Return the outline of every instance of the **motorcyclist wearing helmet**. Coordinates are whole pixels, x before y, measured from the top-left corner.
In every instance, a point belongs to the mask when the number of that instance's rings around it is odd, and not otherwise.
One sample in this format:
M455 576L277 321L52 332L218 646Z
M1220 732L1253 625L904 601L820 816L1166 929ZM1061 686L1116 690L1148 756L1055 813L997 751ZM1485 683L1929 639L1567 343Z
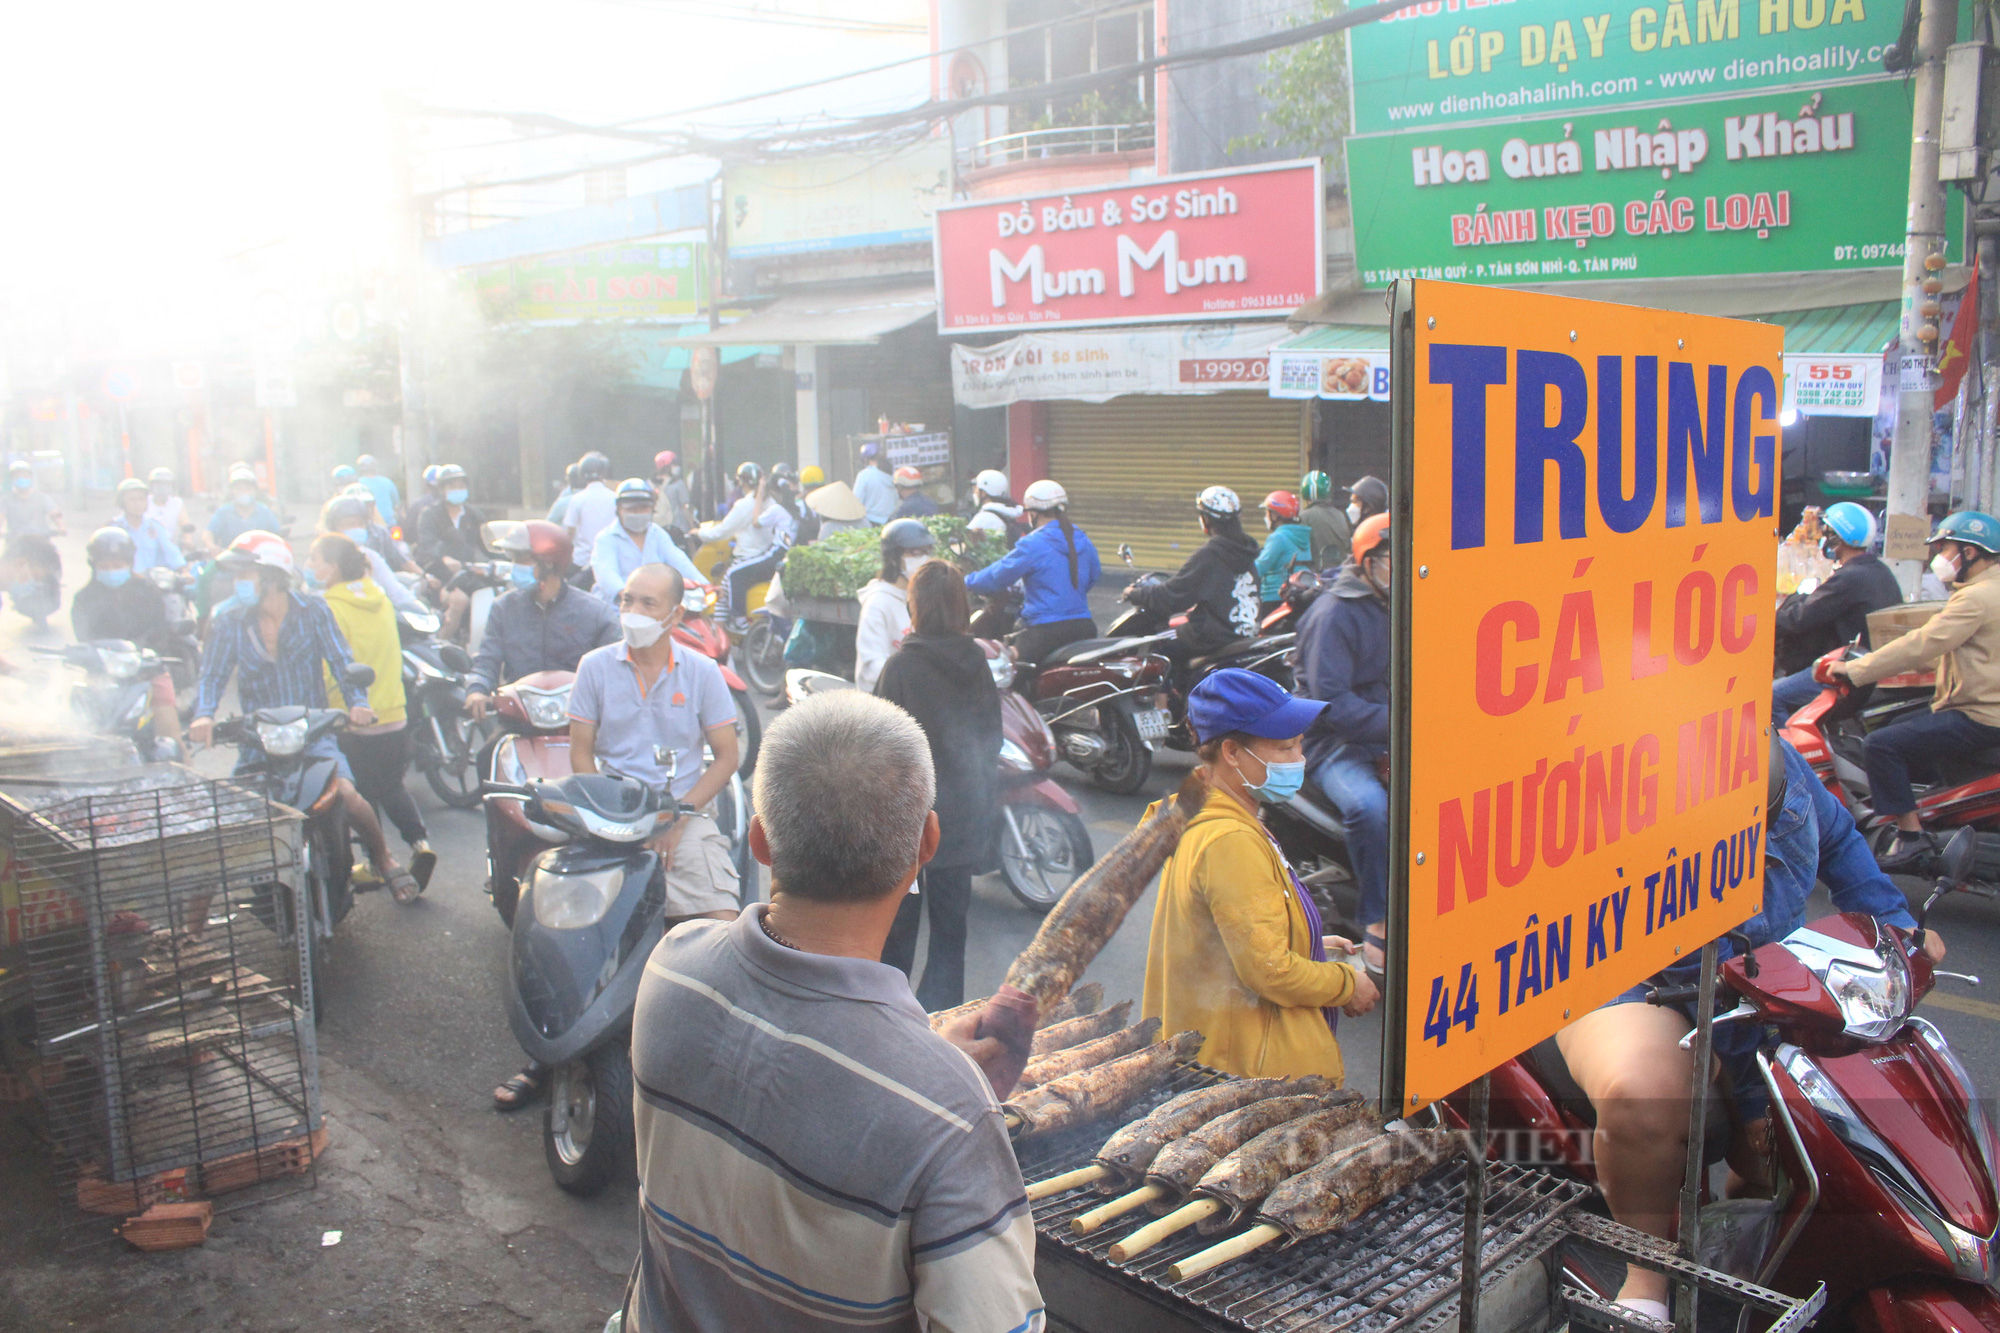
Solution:
M126 478L118 484L116 496L119 511L112 521L112 525L124 529L132 539L135 547L132 569L142 577L158 566L177 571L185 566L187 560L169 531L147 515L150 497L147 483L135 478Z
M421 569L441 586L445 604L443 631L447 638L455 638L470 608L470 588L462 570L466 563L491 559L479 536L484 516L469 504L469 480L464 469L456 464L446 464L440 470L441 503L425 512L421 530L417 533L416 558Z
M93 534L85 550L92 574L91 578L72 598L72 628L78 643L122 639L165 654L171 651L171 635L161 595L146 579L134 576L133 562L135 547L130 532L122 526L107 526ZM161 672L153 681L155 725L178 744L181 732L176 693L170 672Z
M355 727L370 727L378 720L368 705L368 688L351 683L344 674L353 657L326 602L293 590L295 564L289 544L272 532L253 530L242 534L217 560L218 567L235 579L235 593L215 609L187 736L202 747L212 742L214 713L233 675L242 712L279 707L327 708L329 678L337 687ZM393 860L374 810L353 785L351 767L332 733L309 743L306 754L333 762L338 769L341 798L379 876L401 895L415 891L414 879ZM236 773L252 771L266 761L263 753L247 740L239 745Z
M369 524L373 501L342 493L329 501L322 508L319 525L320 532L341 534L359 546L371 578L381 588L397 612L424 610L423 601L394 571L390 563L373 541L374 531Z
M370 491L374 498L377 511L384 526L396 525L401 509L400 490L392 478L381 474L378 460L371 454L365 453L356 458L355 467L358 481Z
M592 553L593 595L613 607L630 574L643 564L664 563L675 568L689 584L705 584L693 560L653 519L658 496L652 484L642 477L623 480L616 489L617 521L600 533Z
M186 520L183 499L176 494L176 478L171 468L157 467L150 472L147 481L149 497L145 515L156 522L183 551L187 551L187 539L193 528Z
M1351 536L1350 562L1340 567L1328 588L1309 606L1296 632L1295 671L1298 694L1327 705L1304 738L1308 777L1340 810L1347 828L1350 857L1357 882L1364 960L1370 972L1380 974L1384 958L1389 844L1388 797L1377 767L1388 753L1390 713L1388 597L1392 562L1387 514L1365 517Z
M1934 772L1935 762L2000 746L2000 519L1980 511L1961 511L1947 516L1930 535L1931 571L1952 591L1944 607L1926 624L1860 658L1831 664L1831 673L1858 686L1938 662L1932 713L1869 732L1864 759L1875 812L1894 818L1899 833L1881 861L1886 870L1909 866L1934 848L1919 819L1910 778Z
M683 536L693 530L696 521L690 489L684 474L684 468L674 451L664 450L656 454L654 482L659 492L659 523L672 534Z
M1301 519L1311 531L1312 567L1316 572L1336 566L1345 560L1351 543L1352 529L1344 508L1335 502L1333 486L1327 472L1317 470L1307 473L1301 480L1299 494L1304 504Z
M484 718L492 692L499 685L539 671L574 671L583 653L620 639L619 615L613 607L567 582L573 559L573 544L565 530L542 519L524 522L498 521L487 524L487 540L495 553L513 562L512 588L495 599L468 681L467 709L476 721Z
M359 474L353 466L348 464L335 465L330 474L333 490L337 493L358 480Z
M582 486L571 498L562 523L571 534L577 550L586 553L593 550L596 539L615 519L616 503L611 481L609 459L602 453L593 449L578 459L578 473Z
M865 508L859 498L846 483L835 481L812 485L805 497L801 520L801 545L807 521L805 515L809 513L815 530L815 540L836 533L870 527Z
M553 501L546 517L548 521L561 526L565 524L570 501L583 484L580 473L580 465L573 462L565 468L564 483Z
M1671 1239L1686 1161L1690 1095L1696 1074L1693 1054L1680 1043L1696 1024L1693 1001L1655 1005L1646 1001L1653 988L1691 988L1702 971L1697 950L1684 950L1681 959L1560 1030L1555 1039L1563 1063L1596 1112L1592 1152L1606 1201L1615 1220L1659 1237ZM1848 811L1773 727L1768 756L1764 880L1759 911L1738 928L1752 950L1785 937L1806 924L1808 900L1823 882L1836 911L1862 913L1906 931L1916 928L1902 891L1882 873ZM1752 1187L1767 1184L1769 1113L1767 1090L1754 1058L1765 1030L1755 1021L1715 1025L1714 1051L1735 1129L1730 1163ZM1670 1324L1666 1277L1633 1264L1618 1295L1619 1303ZM1936 962L1944 959L1945 945L1933 927L1926 932L1925 952ZM1715 940L1722 961L1739 954L1739 941L1726 935Z
M9 485L4 505L7 535L11 537L28 536L66 535L60 508L56 501L39 487L32 465L26 459L18 458L9 464Z
M1348 488L1349 502L1345 511L1351 530L1358 527L1363 520L1374 515L1388 512L1389 494L1386 483L1371 475L1363 475Z
M1301 520L1302 506L1298 494L1280 490L1267 494L1261 506L1268 535L1255 563L1260 583L1261 612L1266 614L1279 603L1286 581L1294 571L1313 569L1310 528Z
M442 471L442 465L436 463L426 466L421 475L422 490L412 497L404 517L403 531L413 535L421 524L423 513L441 502L439 491L438 478Z
M864 441L858 450L862 463L851 488L864 507L868 521L878 527L886 524L894 516L899 500L893 481L881 465L881 451L878 441Z
M702 543L733 541L734 553L726 574L732 628L741 629L747 626L749 590L758 582L767 581L779 567L798 530L795 516L776 500L769 478L755 462L746 462L738 466L734 477L742 493L721 521L700 526L697 536Z
M1198 519L1208 539L1169 580L1155 584L1135 583L1124 589L1123 598L1135 606L1160 614L1188 613L1187 623L1163 649L1183 669L1189 660L1214 652L1230 641L1255 635L1259 618L1258 580L1256 570L1258 546L1242 529L1239 496L1227 487L1211 486L1197 496Z
M1087 535L1074 526L1067 513L1068 497L1063 486L1046 478L1032 483L1025 491L1023 509L1033 526L1004 557L965 578L967 590L991 598L1018 584L1024 591L1020 630L1010 638L1021 661L1037 665L1056 649L1098 633L1086 596L1102 572L1099 555Z
M896 519L882 529L880 540L881 570L859 593L860 611L856 637L856 686L872 695L885 663L911 629L907 592L910 575L936 552L934 537L920 521L913 519Z
M1772 683L1772 720L1781 724L1820 693L1823 687L1813 677L1813 662L1824 653L1860 638L1865 649L1868 645L1866 617L1870 612L1902 602L1901 590L1891 569L1872 553L1876 522L1870 511L1850 501L1829 506L1822 517L1821 553L1835 563L1835 569L1818 587L1789 595L1776 612L1780 667L1794 669Z
M1010 547L1024 535L1030 526L1025 519L1023 507L1012 502L1010 482L1005 474L991 468L980 472L974 477L969 499L973 512L967 524L969 530L990 532L1002 538Z
M227 475L229 503L215 511L206 527L209 549L218 553L229 548L243 533L250 531L279 532L284 526L284 520L274 509L259 499L259 484L254 470L248 464L238 463L231 466Z
M923 492L924 479L920 468L906 465L897 467L893 475L893 483L898 496L898 504L892 514L891 519L931 517L940 512L937 505Z

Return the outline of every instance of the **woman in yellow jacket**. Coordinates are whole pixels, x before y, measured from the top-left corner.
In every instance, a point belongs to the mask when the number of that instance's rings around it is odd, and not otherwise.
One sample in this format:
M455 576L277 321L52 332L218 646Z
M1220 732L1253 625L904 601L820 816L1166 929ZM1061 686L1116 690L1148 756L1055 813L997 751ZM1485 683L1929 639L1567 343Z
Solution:
M1375 1006L1378 991L1362 970L1328 959L1319 911L1256 816L1259 801L1283 801L1296 793L1304 776L1302 734L1326 705L1294 697L1266 677L1235 669L1216 672L1192 691L1188 709L1212 791L1163 871L1151 933L1143 1002L1143 1016L1161 1018L1165 1031L1195 1029L1205 1034L1200 1061L1239 1076L1345 1076L1335 1030L1336 1010L1359 1016Z
M410 869L403 870L388 856L385 838L379 848L371 847L377 871L399 903L411 902L426 888L437 858L428 842L426 826L404 783L408 767L408 735L398 616L387 595L370 577L365 554L351 538L338 533L323 533L313 541L304 564L310 581L323 596L355 661L365 663L376 671L368 701L377 721L367 728L352 728L341 735L339 745L351 768L355 790L394 824L412 851Z

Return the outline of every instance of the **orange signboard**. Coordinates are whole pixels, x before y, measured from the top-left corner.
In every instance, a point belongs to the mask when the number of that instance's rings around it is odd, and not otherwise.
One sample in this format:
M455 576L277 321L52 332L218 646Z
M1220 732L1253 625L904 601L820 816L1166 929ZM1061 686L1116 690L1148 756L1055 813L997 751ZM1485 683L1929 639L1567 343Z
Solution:
M1445 1096L1757 912L1761 899L1784 332L1775 326L1422 280L1397 292L1395 573L1398 662L1392 921L1401 1042L1386 1037L1384 1092L1407 1110Z

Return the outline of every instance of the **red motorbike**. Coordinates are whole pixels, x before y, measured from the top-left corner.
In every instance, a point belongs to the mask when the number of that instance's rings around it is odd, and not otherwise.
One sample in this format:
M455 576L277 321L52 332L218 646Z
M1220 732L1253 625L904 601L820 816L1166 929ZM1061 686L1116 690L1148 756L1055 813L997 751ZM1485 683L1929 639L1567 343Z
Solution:
M1859 688L1831 677L1827 666L1854 654L1852 645L1832 650L1815 661L1815 678L1827 688L1783 723L1783 733L1833 794L1848 807L1879 856L1892 833L1892 820L1874 813L1864 760L1867 733L1926 711L1933 697L1935 671L1908 672ZM1968 758L1938 761L1929 784L1917 786L1918 815L1926 831L1944 834L1964 827L1978 831L1977 878L1985 884L2000 879L2000 751L1985 751Z
M1800 1297L1826 1284L1825 1323L1863 1333L1962 1333L1969 1329L2000 1330L2000 1186L1996 1186L1996 1131L1968 1073L1937 1028L1912 1013L1940 976L1977 984L1977 978L1935 970L1921 950L1927 913L1944 893L1964 887L1974 851L1970 833L1956 835L1942 858L1945 871L1911 935L1859 913L1825 917L1721 965L1718 990L1739 1002L1716 1023L1753 1022L1767 1029L1755 1058L1771 1100L1774 1196L1739 1233L1748 1239L1736 1275ZM1564 1169L1595 1185L1590 1153L1595 1118L1550 1040L1491 1074L1491 1113L1496 1148ZM1569 1277L1608 1295L1621 1275L1586 1270L1580 1265ZM1719 1158L1728 1118L1711 1118L1710 1158ZM1465 1123L1463 1092L1447 1102L1446 1117ZM1685 997L1655 993L1656 1003Z
M714 660L720 668L736 706L739 747L739 772L747 780L753 769L761 735L761 722L749 690L731 662L732 641L715 614L718 598L725 591L715 586L689 584L684 597L684 617L672 632L673 641Z
M570 672L546 671L531 674L498 689L493 704L502 729L486 769L489 790L483 800L487 828L488 894L503 920L511 925L519 891L519 878L537 852L567 839L560 830L528 820L526 803L490 789L519 789L538 779L555 780L570 775L568 702L575 675Z

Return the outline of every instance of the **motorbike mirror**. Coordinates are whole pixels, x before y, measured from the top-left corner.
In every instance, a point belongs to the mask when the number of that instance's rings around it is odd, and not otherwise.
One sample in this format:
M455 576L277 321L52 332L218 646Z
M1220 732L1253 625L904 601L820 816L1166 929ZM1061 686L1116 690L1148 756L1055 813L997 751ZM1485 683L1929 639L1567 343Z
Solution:
M655 744L653 752L655 761L665 769L666 775L664 786L670 789L677 774L677 756L672 748L663 745Z
M342 673L345 682L355 687L364 689L372 686L377 678L373 667L359 661L350 661Z
M1977 850L1977 834L1971 827L1958 829L1946 843L1941 860L1940 878L1954 889L1962 887L1970 881L1975 866Z
M1129 543L1120 543L1117 549L1118 553L1125 564L1129 566L1134 566L1135 562L1133 549Z

